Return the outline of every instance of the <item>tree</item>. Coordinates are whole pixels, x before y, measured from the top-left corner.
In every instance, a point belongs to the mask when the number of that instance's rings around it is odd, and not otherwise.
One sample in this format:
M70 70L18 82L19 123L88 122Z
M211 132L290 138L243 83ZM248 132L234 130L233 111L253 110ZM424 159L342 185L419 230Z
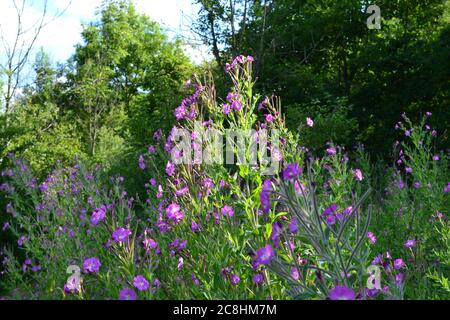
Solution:
M34 76L34 81L23 88L21 95L17 96L13 104L14 110L9 117L9 126L2 136L10 142L1 152L0 157L4 158L10 152L25 158L39 175L44 176L50 172L55 163L59 161L66 164L77 156L84 158L81 149L80 138L68 114L63 113L57 103L58 87L58 73L51 65L48 55L42 49L37 55L33 66Z
M5 26L0 23L0 43L3 49L4 55L0 56L0 84L4 83L0 92L0 140L2 147L0 151L0 168L4 160L3 155L8 148L11 142L10 137L12 132L9 127L13 111L14 100L20 87L23 86L23 73L29 66L29 59L33 52L37 40L42 30L50 23L63 14L70 5L70 1L65 9L61 11L55 11L53 15L49 15L48 4L48 0L44 0L41 5L42 9L40 16L30 24L24 18L26 13L33 5L32 1L24 0L11 0L16 16L16 21L14 35L11 42L5 33Z
M5 85L6 88L2 95L4 106L4 111L7 116L11 111L12 101L16 94L22 80L22 74L28 63L30 55L32 54L35 44L41 32L49 23L63 14L70 4L62 11L56 11L49 19L48 0L44 0L42 4L42 10L40 15L37 20L30 25L24 21L24 16L27 10L29 10L33 4L30 0L11 0L13 6L17 17L15 34L11 43L7 38L3 31L4 27L0 24L0 42L4 50L5 59L2 63L0 60L0 70L6 78Z
M171 111L181 96L182 84L192 72L192 67L181 49L180 42L170 42L162 32L157 24L144 15L137 13L131 1L123 0L119 1L104 1L99 12L99 20L84 27L82 34L84 43L77 46L76 51L69 66L66 76L68 80L65 86L65 94L66 106L77 115L77 122L83 133L83 141L87 147L86 153L99 160L106 159L106 155L98 154L99 149L107 152L110 159L110 142L115 141L123 145L116 148L118 153L124 153L127 148L131 146L143 148L148 142L151 133L159 126L168 127L172 117Z
M202 1L202 9L197 22L198 33L204 34L204 42L211 46L213 52L219 47L217 55L222 60L236 54L250 54L256 57L255 70L258 79L257 86L260 91L281 96L288 121L296 127L304 121L305 111L316 105L318 110L330 110L330 101L336 101L334 108L342 108L351 123L354 117L359 124L351 135L367 145L367 149L373 153L390 154L390 146L396 137L393 128L401 113L408 110L414 120L428 109L433 110L444 118L435 126L443 133L449 120L448 103L448 71L446 59L449 55L447 43L448 13L449 2L444 0L411 1L405 0L376 2L381 8L383 21L381 30L369 30L366 25L367 14L365 9L372 1L336 0L319 1L315 0L249 1L245 19L240 19L239 27L232 32L228 17L236 16L227 1L216 0ZM208 27L208 16L214 17L214 31L220 35L215 37L217 44L212 41L212 27ZM237 47L235 38L240 39Z

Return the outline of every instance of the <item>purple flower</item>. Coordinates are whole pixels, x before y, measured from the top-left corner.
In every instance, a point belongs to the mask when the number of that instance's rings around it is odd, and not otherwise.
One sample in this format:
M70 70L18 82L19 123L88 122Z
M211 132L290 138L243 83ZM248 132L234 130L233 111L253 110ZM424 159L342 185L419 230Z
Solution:
M330 215L336 211L337 209L337 205L336 203L332 203L328 208L326 208L322 214L322 216L326 217Z
M367 234L367 238L368 238L370 243L373 244L375 244L376 240L376 236L371 232L368 232Z
M81 284L78 278L74 276L71 276L67 281L64 286L64 292L67 293L74 294L78 294L81 290Z
M269 104L269 98L266 96L262 102L258 105L258 110L260 110L268 106Z
M177 196L181 196L189 192L189 188L188 187L184 187L180 189L175 191L175 195Z
M306 122L307 126L312 127L313 127L314 123L314 122L311 118L307 117L306 120Z
M231 281L232 285L237 285L240 281L240 277L237 275L233 273L231 276Z
M267 213L270 211L271 207L270 196L269 192L265 191L262 191L260 194L261 209L263 213Z
M428 111L428 113L427 111L425 115L428 117L431 117L432 115L432 113Z
M257 274L253 276L252 280L254 284L258 285L263 283L264 281L264 275L262 274Z
M20 236L18 240L17 239L17 244L20 246L22 246L25 241L29 239L25 236Z
M125 288L121 290L119 294L119 300L136 300L137 298L137 296L134 290L129 288Z
M92 225L96 225L104 220L106 216L106 212L107 208L104 204L100 207L95 209L92 215L90 220Z
M395 259L394 262L394 269L397 270L402 269L405 265L404 261L400 258L399 259Z
M326 224L330 225L334 225L336 222L336 216L334 215L330 215L326 217Z
M375 289L377 288L370 289L366 288L365 290L365 294L366 293L368 297L373 298L374 298L380 293L380 289Z
M180 206L179 205L175 203L171 203L166 209L166 214L168 218L176 224L177 224L182 220L184 219L184 214L181 210Z
M47 182L43 182L39 187L40 191L43 193L47 191L48 190L48 186Z
M97 273L99 270L101 266L101 264L100 260L96 257L86 259L83 263L83 271L86 273Z
M299 274L297 267L292 267L290 271L291 276L294 280L298 281L300 277Z
M434 155L432 158L433 161L439 161L440 159L439 155Z
M286 180L291 180L297 178L297 176L301 174L302 172L302 168L297 165L299 164L295 163L293 163L289 165L283 170L283 179Z
M256 251L255 259L256 265L267 265L271 262L275 255L273 247L269 244L268 244L264 247L263 247Z
M291 222L289 223L288 228L291 233L296 234L298 231L298 222L296 218L294 218L296 217L292 218Z
M449 193L450 191L450 182L444 187L443 192L445 193Z
M351 206L347 207L347 208L343 210L342 214L345 216L348 216L352 214L353 208L354 207Z
M404 273L399 273L395 275L395 280L397 285L399 286L403 283L404 279Z
M194 273L192 273L191 278L194 285L196 286L200 285L200 281L196 276Z
M273 115L271 114L266 114L265 117L265 119L267 123L271 123L274 119Z
M161 283L159 279L156 278L153 282L153 287L154 285L155 289L159 289L161 287Z
M174 114L175 117L177 121L179 121L183 119L187 116L187 111L185 103L185 101L183 101L181 105L175 109Z
M420 182L414 182L414 184L413 184L415 189L419 189L420 187Z
M182 240L182 241L179 239L175 239L170 245L171 252L171 256L174 256L177 252L181 251L185 248L187 244L187 240Z
M242 109L242 105L239 101L235 100L237 101L233 101L232 104L232 109L236 110L234 111L240 111Z
M222 112L224 115L228 115L230 113L231 109L231 108L230 104L227 103L223 105Z
M178 263L177 265L177 269L180 270L182 269L184 265L184 261L182 257L179 257Z
M161 185L158 185L157 191L158 189L156 197L159 199L162 197L163 189Z
M305 193L305 186L303 182L301 182L295 181L294 186L294 190L295 188L296 193L301 195L301 194Z
M197 232L201 229L200 228L199 224L195 221L193 220L191 224L191 228L192 232Z
M410 173L409 174L413 172L413 169L410 167L408 167L405 169L406 173Z
M373 265L377 265L381 263L382 261L382 254L378 254L373 260L371 264Z
M203 187L209 190L213 188L214 187L214 183L212 179L208 177L207 177L203 179L202 184Z
M169 160L167 163L166 167L166 171L167 175L172 176L174 172L175 168L174 164Z
M222 215L232 217L234 216L234 211L232 207L227 205L225 205L221 210Z
M231 92L230 91L227 95L227 99L226 97L227 101L229 101L230 103L233 102L237 97L238 99L238 94Z
M354 176L356 181L362 181L363 179L363 175L361 170L359 169L355 169L354 172Z
M411 135L411 130L406 130L405 132L405 136L410 137Z
M140 169L143 170L145 170L146 167L143 155L140 155L139 158L138 164Z
M149 283L145 277L141 275L137 275L139 276L134 277L134 282L133 280L134 287L138 289L140 291L144 291L148 289L149 287Z
M154 240L150 238L146 238L143 240L143 244L146 250L148 251L153 249L158 249L159 247L158 243Z
M115 242L123 242L127 240L128 238L132 233L129 229L126 229L122 227L120 227L113 232L112 237Z
M332 300L355 300L355 292L350 288L343 286L336 285L329 293L329 298Z
M326 153L329 155L333 155L336 154L336 148L332 147L330 147L326 149Z
M39 272L41 270L41 266L37 265L35 266L33 266L32 269L33 272Z
M156 150L154 146L153 145L149 145L147 149L148 154L152 154L156 152Z
M282 231L282 226L280 222L274 222L272 225L272 231L270 237L270 238L274 243L275 247L278 247L279 245L279 241L280 241L279 237Z

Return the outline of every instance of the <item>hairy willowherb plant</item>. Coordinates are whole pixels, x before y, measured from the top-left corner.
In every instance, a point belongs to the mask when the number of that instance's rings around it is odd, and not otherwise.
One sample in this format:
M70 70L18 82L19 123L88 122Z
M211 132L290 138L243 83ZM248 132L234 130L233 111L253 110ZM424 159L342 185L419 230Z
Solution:
M329 287L339 285L349 288L356 287L361 289L366 273L367 262L369 252L363 244L368 231L371 215L371 207L364 211L362 205L370 193L370 189L345 209L339 211L336 202L325 209L318 201L316 184L312 177L311 166L307 166L306 186L299 177L302 171L298 164L294 163L285 168L281 179L266 185L264 192L270 193L272 199L280 206L284 206L290 221L288 227L279 227L278 236L286 245L282 246L268 267L290 283L292 295L297 298L312 298L318 295L325 297L329 297ZM310 258L306 259L299 257L299 252L308 253ZM300 242L301 250L295 250L294 241Z

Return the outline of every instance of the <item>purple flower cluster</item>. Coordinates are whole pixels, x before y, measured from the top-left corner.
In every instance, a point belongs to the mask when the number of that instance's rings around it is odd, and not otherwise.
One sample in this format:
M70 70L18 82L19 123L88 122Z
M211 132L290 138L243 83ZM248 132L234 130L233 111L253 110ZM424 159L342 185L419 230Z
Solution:
M138 165L141 170L145 170L146 167L145 162L143 155L141 155L139 156Z
M375 233L369 232L367 234L367 239L368 237L369 241L371 244L375 244L376 240L377 240L375 235L373 234Z
M138 276L134 277L133 282L134 287L138 289L140 291L144 291L148 290L149 286L149 283L145 277L141 275L136 275Z
M271 262L275 255L275 253L273 247L269 244L257 250L254 257L254 263L255 267L256 267L260 265L267 265Z
M119 300L137 300L137 296L135 291L133 289L127 288L125 288L121 290L119 294Z
M101 266L101 264L100 260L96 257L86 259L83 263L83 271L86 273L97 273L99 270Z
M149 238L145 238L142 243L143 243L144 247L146 250L146 252L149 252L153 250L157 254L161 253L160 252L159 244L153 239Z
M302 168L296 163L292 163L285 168L282 173L284 181L285 180L292 180L297 178L302 172Z
M169 246L170 252L170 256L174 256L178 253L185 249L187 244L187 240L185 240L175 239Z
M178 204L174 203L171 203L166 209L166 214L167 218L173 222L175 224L177 224L184 219L184 214L181 210L181 208Z
M91 224L95 226L96 225L103 221L106 217L107 206L103 205L100 207L95 209L92 214L91 219Z
M234 211L232 207L227 205L223 205L225 206L221 209L221 214L225 216L232 217L234 216Z
M445 187L444 186L443 192L445 193L449 193L450 191L450 183L449 181Z
M329 291L329 298L332 300L355 300L356 296L355 297L355 292L350 288L343 286L338 285L333 288L333 289Z
M169 160L167 163L166 168L166 172L168 176L173 176L175 169L175 167L173 163Z
M272 183L270 179L268 179L263 182L262 186L262 190L260 194L261 209L263 213L267 213L269 212L271 208L270 193L272 189Z
M195 92L191 95L185 98L180 105L180 106L175 109L174 114L175 117L177 121L179 121L184 119L188 119L192 120L196 117L197 113L195 106L197 103L199 97L203 89L202 87L196 84L194 84Z
M66 282L64 286L64 292L68 294L77 294L81 292L81 285L79 279L78 279L75 277L71 276Z
M237 69L235 68L246 63L251 63L255 60L254 59L252 56L248 56L240 55L236 57L235 57L231 63L226 63L225 66L225 71L228 73L234 72L233 71Z
M355 169L353 173L354 175L355 180L358 181L362 181L363 179L363 175L361 170L359 169Z
M336 215L337 205L336 203L332 203L329 207L326 208L322 214L322 216L325 220L328 225L334 225L336 222Z
M131 230L121 227L120 227L113 232L112 237L113 240L118 243L123 242L125 242L132 233Z

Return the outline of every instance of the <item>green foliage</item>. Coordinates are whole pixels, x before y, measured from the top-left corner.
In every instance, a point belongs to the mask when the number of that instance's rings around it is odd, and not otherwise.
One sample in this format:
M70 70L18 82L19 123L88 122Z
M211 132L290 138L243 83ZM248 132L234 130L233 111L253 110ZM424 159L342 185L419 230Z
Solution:
M444 187L450 182L448 154L438 153L434 150L433 134L426 127L430 121L425 116L419 125L412 125L409 119L404 116L404 123L400 127L401 131L408 134L403 141L395 150L398 157L397 167L389 171L391 179L387 189L387 195L384 200L377 217L375 227L380 234L378 246L379 250L387 250L394 255L405 255L404 243L409 239L414 239L418 242L411 251L412 255L410 259L409 278L411 285L406 291L406 298L435 299L441 295L437 292L445 292L445 278L448 273L448 250L450 243L446 235L449 228L447 214L449 199ZM425 272L431 277L424 277ZM434 279L432 285L430 279Z
M351 145L358 128L358 124L356 119L349 117L350 109L346 98L335 98L327 94L322 100L317 99L310 102L311 103L289 105L285 111L288 127L295 129L299 132L300 144L312 150L316 150L324 147L326 143L332 141L339 145ZM314 120L314 130L307 126L306 121L307 116Z
M85 27L82 34L85 43L78 46L73 60L72 71L67 75L70 80L69 94L74 99L71 108L82 114L81 123L90 154L94 156L100 138L99 132L103 125L114 131L131 146L142 148L152 132L161 127L167 128L170 123L168 116L181 96L181 85L193 70L187 58L182 51L180 42L170 43L157 24L144 15L138 14L130 1L119 1L105 4L100 13L100 20ZM119 122L125 127L111 126L109 116L122 112L124 118Z
M358 130L354 133L372 155L388 158L391 145L397 137L391 126L403 111L407 111L413 121L418 121L425 110L433 111L441 121L434 123L440 133L449 127L450 109L448 97L450 93L449 80L449 6L446 0L414 1L405 0L393 1L379 1L375 4L381 7L382 23L381 30L369 30L366 26L366 20L370 15L364 12L371 2L347 0L343 1L298 1L294 0L276 1L238 1L218 1L199 1L205 14L198 17L199 30L205 36L205 41L214 51L213 30L217 35L216 47L221 50L214 56L222 71L224 58L241 53L250 54L256 57L257 88L268 95L272 93L282 98L288 120L293 109L298 109L298 105L313 104L318 100L325 100L324 94L332 96L330 101L347 98L349 118L357 120ZM448 144L448 133L444 132L441 142L444 149ZM240 27L233 32L233 22ZM293 119L294 129L299 126Z
M196 0L202 7L193 27L211 49L214 59L194 68L183 50L183 41L171 41L158 24L136 10L131 0L105 0L99 9L96 20L83 26L82 40L67 63L54 67L43 49L36 56L31 83L19 89L6 114L0 104L0 208L7 213L0 215L0 278L0 291L9 298L44 299L118 299L120 290L134 287L134 276L141 274L151 283L149 290L137 293L142 299L312 299L329 297L331 288L339 284L353 289L359 298L449 299L450 264L449 204L450 50L450 0L412 0L381 1L382 29L367 30L365 9L371 1L298 0ZM182 127L203 137L203 126L218 130L278 129L281 138L270 141L270 155L282 157L284 166L292 163L305 164L303 175L290 182L279 175L265 181L266 159L258 155L259 168L251 163L251 150L247 147L239 164L179 164L171 175L167 170L171 138ZM82 291L75 293L64 292L68 265L81 265L86 258L96 256L103 263L98 273L83 275ZM383 290L367 291L367 268L371 263L381 267ZM175 123L173 115L185 92L195 92L187 111L194 114ZM274 260L264 266L255 265L255 251L269 244L277 248ZM172 203L179 204L185 219L175 223L167 218L166 208ZM133 232L125 243L111 241L112 232L122 226ZM89 218L105 204L107 215L100 225L93 225ZM263 202L267 184L277 188L268 204ZM334 203L336 221L327 221L323 213ZM243 107L226 114L223 109L232 99ZM172 252L176 240L187 240L187 246L178 252ZM297 232L287 231L296 217L302 224ZM352 205L355 213L345 218L337 217ZM0 70L0 97L3 90L4 70ZM233 209L233 216L221 213L226 205ZM395 260L402 259L405 264L393 269ZM258 274L264 282L257 284L251 279ZM155 134L171 130L171 134L160 138ZM238 156L238 146L232 142L233 155ZM232 275L239 276L240 282L231 284ZM314 126L306 125L306 117L313 119ZM245 139L254 144L253 135L248 134ZM405 246L407 239L416 241L412 246ZM237 56L231 66L225 62ZM389 154L395 139L394 155Z

